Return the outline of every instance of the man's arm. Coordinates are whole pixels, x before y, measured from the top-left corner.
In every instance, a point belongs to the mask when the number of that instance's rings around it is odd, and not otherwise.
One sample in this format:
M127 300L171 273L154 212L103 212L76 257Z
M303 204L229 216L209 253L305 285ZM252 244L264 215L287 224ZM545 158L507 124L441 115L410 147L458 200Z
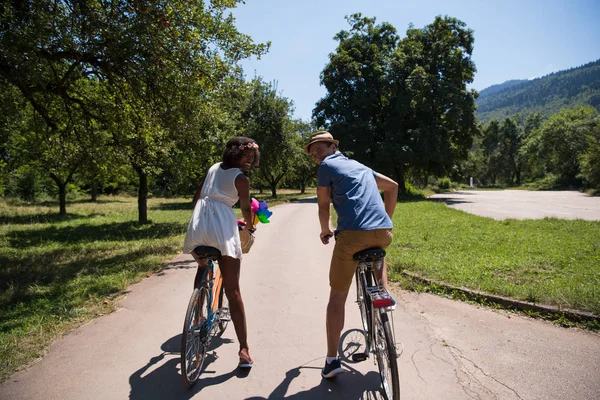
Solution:
M333 231L331 230L329 221L330 217L331 189L331 187L317 186L318 213L321 229L320 237L323 244L327 244L329 239L325 236L333 236Z
M376 172L376 181L378 189L383 191L384 197L384 201L385 211L392 220L392 218L396 205L398 193L398 184L393 180L386 176Z

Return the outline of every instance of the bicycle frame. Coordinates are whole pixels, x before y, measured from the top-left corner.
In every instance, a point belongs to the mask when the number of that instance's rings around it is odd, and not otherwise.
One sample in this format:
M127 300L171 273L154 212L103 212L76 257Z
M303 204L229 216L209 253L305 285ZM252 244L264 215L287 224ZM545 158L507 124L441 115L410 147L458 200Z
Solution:
M217 262L209 259L207 264L204 270L200 284L206 282L208 285L208 296L207 303L209 306L209 311L206 320L205 332L206 332L208 340L210 341L210 336L208 334L213 328L219 317L219 310L218 308L220 291L223 282L221 272Z
M365 352L367 358L370 353L373 345L377 345L377 335L374 334L376 327L376 318L381 318L381 314L387 313L387 307L375 307L370 293L379 291L381 286L377 285L369 284L369 281L375 279L372 268L373 262L360 261L357 267L356 276L359 280L358 284L362 287L363 298L362 300L364 304L367 318L367 324L368 328L365 332L366 347ZM392 327L393 325L393 316L392 318Z
M373 267L382 268L383 259L376 256L369 259L360 259L356 270L357 286L357 299L362 316L365 340L365 353L354 353L352 357L354 362L366 360L372 352L375 356L374 360L378 366L386 400L400 400L400 393L396 345L393 318L393 312L391 319L387 312L392 310L393 300L383 287L381 281L377 282L373 272ZM371 284L375 278L375 284Z

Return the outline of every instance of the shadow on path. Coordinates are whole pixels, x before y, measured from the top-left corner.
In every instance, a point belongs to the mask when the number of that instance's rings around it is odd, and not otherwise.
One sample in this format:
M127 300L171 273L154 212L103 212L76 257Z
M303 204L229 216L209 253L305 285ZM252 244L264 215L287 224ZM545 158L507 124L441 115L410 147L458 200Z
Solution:
M322 379L319 385L309 389L286 396L288 390L292 381L301 374L301 369L312 369L317 371L310 372L320 374L321 367L300 366L292 369L286 372L284 380L278 385L268 397L250 397L245 400L274 400L285 399L308 400L329 399L333 396L347 400L383 399L383 396L379 390L381 381L379 374L373 371L369 372L365 375L345 364L344 365L347 372L331 380L326 379Z
M201 376L197 383L190 390L184 385L181 374L180 365L181 333L171 338L161 346L162 352L149 360L147 364L133 373L129 379L131 389L129 399L137 400L190 399L207 387L221 384L234 377L243 378L247 376L247 372L236 369L225 374L214 376L215 371L210 370L210 366L217 358L215 349L224 344L232 343L232 340L217 336L212 340L211 349L207 355ZM174 355L178 357L172 358L161 364L165 357Z
M315 197L311 197L309 198L305 198L293 200L290 200L291 203L312 203L317 204L317 198Z
M207 357L200 379L191 389L186 388L181 378L180 363L181 335L176 335L161 345L160 354L151 358L148 363L133 373L129 378L130 388L130 400L136 400L191 399L205 388L216 385L220 385L233 378L242 379L248 377L249 371L236 368L224 374L218 375L209 367L217 358L216 351L221 345L231 343L231 339L224 339L218 336L212 341L213 346ZM322 379L317 386L294 394L286 395L293 380L301 375L301 370L314 370L309 373L320 374L320 367L306 366L310 361L301 366L293 368L286 372L283 381L266 397L251 397L246 400L297 399L301 400L328 399L333 395L345 399L353 400L380 399L384 398L380 390L381 384L379 373L373 370L364 375L344 362L346 372L332 380ZM165 358L175 356L163 362Z

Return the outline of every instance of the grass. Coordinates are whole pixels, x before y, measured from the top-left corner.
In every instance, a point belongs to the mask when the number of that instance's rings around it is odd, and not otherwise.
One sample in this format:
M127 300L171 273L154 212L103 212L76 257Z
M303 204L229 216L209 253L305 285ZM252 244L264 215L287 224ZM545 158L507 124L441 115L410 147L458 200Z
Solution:
M113 311L117 301L129 285L159 270L175 255L180 252L191 212L191 201L187 199L149 199L148 205L151 224L141 225L137 222L137 199L129 197L102 197L95 204L86 200L70 201L67 206L68 215L58 215L58 204L53 201L32 204L16 201L0 201L0 381L7 379L9 375L43 354L44 350L55 338L97 316ZM270 207L297 198L314 195L313 189L301 196L297 191L285 190L278 191L278 199L270 199L270 192L252 194L259 200L267 200Z
M415 201L399 204L394 215L394 241L388 250L391 272L397 274L403 271L411 271L431 279L445 282L457 286L531 302L581 310L600 314L600 221L566 220L548 218L541 220L511 220L499 221L470 214L449 208L443 204L427 201Z
M157 271L180 250L191 211L190 199L149 199L149 225L137 224L137 200L129 197L103 197L96 204L84 200L68 202L68 216L59 216L56 202L33 204L0 201L0 381L42 354L52 340L92 318L115 310L117 301L129 285ZM600 314L600 221L574 221L553 219L497 221L468 214L414 195L398 204L394 220L394 242L388 251L392 277L400 277L402 271L412 271L432 279L495 294ZM259 200L266 199L271 206L303 196L293 191L281 190L277 199L269 199L270 192L252 194ZM306 195L315 195L312 188Z

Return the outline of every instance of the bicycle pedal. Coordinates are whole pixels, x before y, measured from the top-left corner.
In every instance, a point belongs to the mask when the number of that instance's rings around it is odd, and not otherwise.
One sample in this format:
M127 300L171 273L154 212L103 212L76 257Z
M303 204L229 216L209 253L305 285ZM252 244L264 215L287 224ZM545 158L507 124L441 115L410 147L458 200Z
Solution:
M360 362L364 361L368 359L368 355L364 353L356 353L352 355L352 358L353 362Z

